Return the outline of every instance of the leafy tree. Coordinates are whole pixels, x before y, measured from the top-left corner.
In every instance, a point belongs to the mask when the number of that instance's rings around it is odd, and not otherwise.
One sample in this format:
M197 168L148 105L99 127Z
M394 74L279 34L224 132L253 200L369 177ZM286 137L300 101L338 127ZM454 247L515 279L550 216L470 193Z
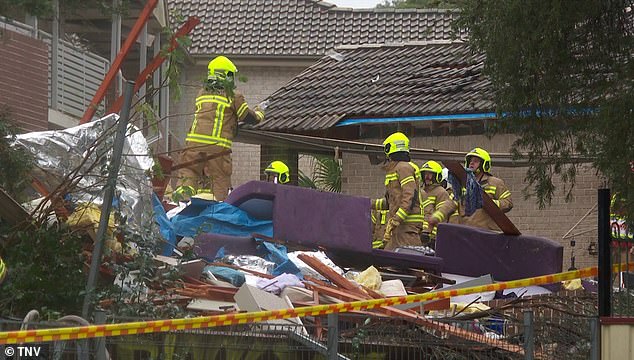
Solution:
M633 0L613 0L607 1L585 0L574 1L560 0L528 1L468 0L464 5L458 26L468 29L473 50L486 54L485 72L489 77L495 90L495 101L500 121L496 121L495 132L508 132L519 135L511 148L516 159L526 157L528 161L526 196L536 195L540 207L549 205L556 190L552 177L560 176L564 183L564 190L569 200L579 167L574 161L587 158L599 173L606 177L613 191L620 193L629 214L634 214L634 174L630 168L634 155L634 63Z
M0 108L0 187L6 190L9 194L15 198L20 199L20 193L28 184L28 175L32 166L32 157L28 154L26 150L15 148L11 146L17 132L17 128L10 122L10 112L8 108Z
M460 8L464 4L465 0L386 0L377 6L377 8L432 8L451 9L455 9Z

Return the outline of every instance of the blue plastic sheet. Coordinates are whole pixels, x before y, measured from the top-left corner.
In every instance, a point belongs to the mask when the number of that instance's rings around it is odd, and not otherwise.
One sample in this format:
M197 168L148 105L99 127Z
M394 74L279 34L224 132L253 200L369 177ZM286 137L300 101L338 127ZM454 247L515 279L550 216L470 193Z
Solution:
M199 233L214 233L235 236L250 236L253 232L269 236L273 235L273 226L272 221L254 219L240 209L228 203L192 198L191 204L180 213L168 220L158 198L154 198L155 218L160 227L161 234L169 244L163 248L163 255L167 256L171 255L178 236L195 238Z

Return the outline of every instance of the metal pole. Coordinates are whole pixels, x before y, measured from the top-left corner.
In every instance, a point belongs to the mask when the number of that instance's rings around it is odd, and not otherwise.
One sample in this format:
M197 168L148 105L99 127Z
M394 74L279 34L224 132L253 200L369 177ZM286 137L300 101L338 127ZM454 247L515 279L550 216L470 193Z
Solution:
M610 189L598 189L598 245L599 249L598 266L598 282L599 314L600 317L611 316L612 312L611 305L611 294L612 290L611 277L611 254L610 249L611 245L610 222Z
M59 0L53 0L52 7L53 5L53 19L52 30L51 53L51 108L57 111L58 107L58 79L59 81L58 72L59 46L59 19L60 21L59 12Z
M99 225L96 236L96 242L93 250L89 275L86 287L86 292L83 305L82 316L85 319L89 319L90 308L94 291L96 278L101 261L102 248L109 221L116 184L120 166L125 137L129 118L131 102L133 94L134 83L127 80L124 92L124 104L119 121L113 149L113 155L108 177L105 189Z
M96 360L106 360L107 356L106 355L106 337L98 337L96 340ZM97 310L94 314L95 318L95 324L99 325L104 324L106 320L106 316L105 312L101 310Z
M524 340L525 360L534 360L534 331L533 314L533 310L526 310L522 313L524 313Z
M139 72L141 72L146 68L147 62L147 46L148 36L147 27L147 23L145 23L142 29L140 36L140 45L139 49L140 53L139 66ZM141 100L141 104L146 104L146 85L144 81L143 86L139 87L138 95ZM145 122L146 122L142 111L140 114L140 122L139 126L143 134L148 134L148 131L144 129L146 125Z
M117 57L121 50L122 23L121 12L121 0L113 0L112 4L114 11L112 17L111 45L111 67L114 66ZM120 95L122 90L122 76L120 72L117 72L115 76L114 89L115 97Z
M332 313L328 315L328 335L327 339L328 349L328 360L337 360L338 358L339 331L338 326L338 313Z
M595 317L590 319L590 339L591 343L590 356L590 360L599 360L600 349L599 328L599 319Z

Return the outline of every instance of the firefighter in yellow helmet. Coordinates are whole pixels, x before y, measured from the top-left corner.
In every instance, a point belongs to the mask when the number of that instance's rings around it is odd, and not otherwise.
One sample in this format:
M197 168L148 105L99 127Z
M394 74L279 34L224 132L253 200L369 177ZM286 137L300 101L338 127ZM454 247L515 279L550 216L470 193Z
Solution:
M422 239L424 244L426 243L434 248L437 230L437 224L443 222L447 222L457 206L452 197L442 185L443 179L443 168L437 161L428 161L420 167L420 169L424 184L423 207L424 214L423 233Z
M513 205L510 191L502 179L492 176L490 172L491 168L491 158L488 152L483 149L476 147L465 155L465 168L475 174L476 179L485 192L502 211L506 213L512 209ZM491 217L482 209L478 209L472 214L468 216L464 213L465 208L464 203L465 199L462 199L460 206L461 222L463 224L499 231L500 230Z
M272 161L267 167L264 171L266 177L266 181L271 182L278 184L287 184L290 180L290 171L288 167L284 162L280 161Z
M173 194L174 200L187 200L195 194L204 193L212 193L217 200L223 201L226 197L231 186L232 163L230 151L239 123L255 124L261 122L264 118L264 113L258 108L250 109L244 97L235 87L237 68L229 59L223 56L219 56L208 62L208 75L206 81L196 97L194 118L189 132L186 137L186 146L181 153L180 163L194 163L179 170L177 186Z
M385 181L386 193L385 197L373 201L373 210L389 210L385 232L383 238L385 249L390 250L404 246L421 246L419 234L422 230L423 214L419 194L420 185L416 169L411 163L409 152L409 139L402 132L396 132L386 138L383 143L386 160L382 167L386 172Z

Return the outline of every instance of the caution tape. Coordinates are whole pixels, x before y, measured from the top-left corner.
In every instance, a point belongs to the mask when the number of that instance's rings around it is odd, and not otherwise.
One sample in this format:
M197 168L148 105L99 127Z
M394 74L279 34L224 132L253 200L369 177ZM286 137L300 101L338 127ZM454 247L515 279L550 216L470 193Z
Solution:
M536 277L502 282L479 286L403 296L324 305L319 305L290 309L228 314L200 317L100 325L47 329L0 332L0 344L8 344L42 342L58 341L152 333L206 328L259 322L268 320L312 316L320 316L333 313L340 313L358 310L364 310L409 303L434 300L476 293L495 291L547 284L577 279L597 276L599 267L589 267L583 269ZM634 263L613 265L613 272L617 272L634 269Z

